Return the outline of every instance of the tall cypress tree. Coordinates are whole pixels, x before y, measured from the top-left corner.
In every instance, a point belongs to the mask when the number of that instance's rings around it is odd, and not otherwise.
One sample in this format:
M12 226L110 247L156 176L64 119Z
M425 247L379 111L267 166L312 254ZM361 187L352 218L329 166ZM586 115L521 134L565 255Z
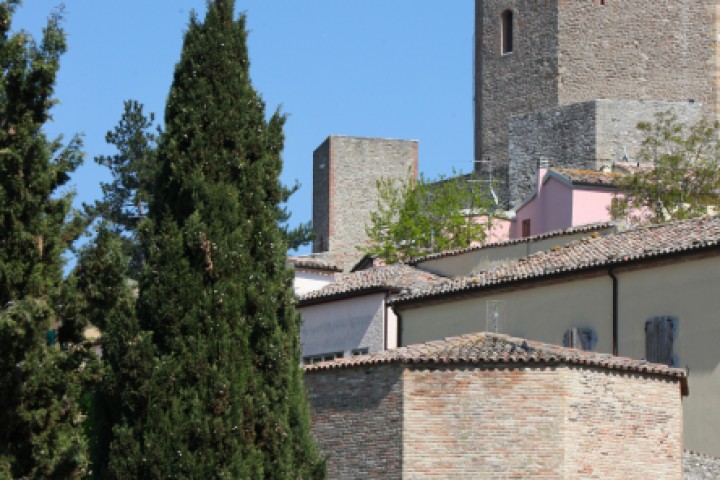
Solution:
M185 36L182 55L176 69L165 113L165 131L159 143L157 180L147 223L141 229L145 238L147 264L138 302L140 328L151 333L154 352L152 372L134 400L146 410L116 426L110 461L111 478L319 478L324 470L312 444L299 362L299 316L293 305L290 271L286 267L286 243L277 222L282 219L280 175L284 117L277 112L267 120L264 103L250 82L244 17L234 18L234 0L209 1L203 23L193 14Z
M58 309L63 263L61 255L81 231L81 222L71 220L71 196L57 192L69 179L69 175L81 161L80 142L77 138L64 148L59 140L50 141L41 130L49 118L56 73L66 45L59 12L50 17L39 45L25 32L11 33L11 18L19 1L7 0L0 2L0 478L76 478L85 474L88 467L87 442L82 427L82 412L78 404L83 392L82 380L88 372L85 351L76 346L63 350L46 346L46 332L59 320Z

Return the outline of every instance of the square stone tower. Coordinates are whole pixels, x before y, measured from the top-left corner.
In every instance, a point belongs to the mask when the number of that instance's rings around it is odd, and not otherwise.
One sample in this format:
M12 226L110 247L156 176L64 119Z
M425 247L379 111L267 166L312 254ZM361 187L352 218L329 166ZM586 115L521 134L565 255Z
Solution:
M600 99L701 103L705 117L716 119L718 112L718 32L719 0L476 0L474 104L475 108L475 158L477 167L490 164L498 181L507 183L508 147L508 125L512 116Z
M418 171L418 142L414 140L402 140L340 136L330 136L313 152L313 229L315 236L313 243L313 253L326 252L339 256L362 256L356 248L367 241L365 229L370 219L370 213L377 208L377 195L376 182L382 178L407 179L409 175L416 179Z

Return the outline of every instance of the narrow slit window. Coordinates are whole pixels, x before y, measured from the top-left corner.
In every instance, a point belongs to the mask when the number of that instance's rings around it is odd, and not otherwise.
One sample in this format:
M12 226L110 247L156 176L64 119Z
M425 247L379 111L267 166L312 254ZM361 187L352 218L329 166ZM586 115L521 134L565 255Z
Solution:
M510 10L505 10L501 16L501 50L502 54L507 54L513 52L513 12Z

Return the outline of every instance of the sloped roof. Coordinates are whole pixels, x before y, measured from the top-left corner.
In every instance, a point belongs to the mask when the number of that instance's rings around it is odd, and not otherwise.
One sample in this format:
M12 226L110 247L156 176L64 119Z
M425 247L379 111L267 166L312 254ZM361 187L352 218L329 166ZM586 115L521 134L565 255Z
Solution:
M338 359L304 366L305 372L309 372L369 365L394 363L407 364L557 364L582 365L615 370L629 371L684 379L688 377L685 370L639 360L607 354L580 350L513 337L498 333L480 332L385 351L366 355Z
M342 271L341 261L325 253L320 253L301 256L294 256L288 257L288 263L292 265L298 270L303 269L316 270L334 272L338 272Z
M554 167L549 169L548 173L552 176L553 173L561 176L568 180L575 185L580 185L604 187L617 187L619 180L626 175L618 172L605 172L593 170L560 168Z
M529 243L550 238L581 233L591 233L600 230L612 228L615 224L612 222L604 222L570 227L566 229L551 231L531 236L519 238L459 249L445 251L415 258L408 262L409 265L417 265L423 262L440 258L449 257L486 249L502 247L525 243Z
M307 293L299 298L299 305L317 303L341 296L345 296L379 290L390 290L410 293L425 289L439 282L447 281L447 279L404 264L395 264L395 265L375 267L365 270L337 275L334 282L312 292Z
M675 254L708 248L717 248L720 242L720 217L704 217L661 225L655 225L602 236L591 236L570 243L562 247L556 247L480 273L455 278L446 282L432 285L423 290L399 295L392 303L400 303L474 290L479 290L491 286L532 279L537 279L558 274L621 264L656 257Z

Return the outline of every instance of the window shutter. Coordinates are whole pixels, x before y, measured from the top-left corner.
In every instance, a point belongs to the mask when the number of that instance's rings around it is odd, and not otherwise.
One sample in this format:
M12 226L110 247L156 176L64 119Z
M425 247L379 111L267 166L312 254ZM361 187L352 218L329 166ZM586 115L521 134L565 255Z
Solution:
M659 316L648 319L645 326L646 338L646 359L651 362L673 366L673 348L674 332L677 327L677 318L670 316Z
M574 327L565 331L563 341L563 346L588 351L592 350L594 346L594 331L590 328Z

